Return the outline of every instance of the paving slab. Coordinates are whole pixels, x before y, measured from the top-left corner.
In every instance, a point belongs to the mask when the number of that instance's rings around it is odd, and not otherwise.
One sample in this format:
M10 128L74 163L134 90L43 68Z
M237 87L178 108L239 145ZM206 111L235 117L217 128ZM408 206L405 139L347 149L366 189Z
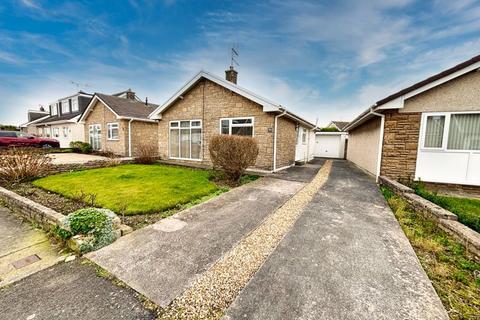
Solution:
M81 320L155 319L155 314L145 308L135 295L132 289L118 287L108 280L97 276L93 267L81 264L78 260L68 263L63 263L42 271L0 290L0 319L21 319L44 320L83 319Z
M4 207L0 207L0 287L10 284L34 273L49 267L57 263L61 258L56 248L52 246L47 235L43 231L33 228L31 224L23 222L8 209Z
M317 194L290 231L226 312L225 319L382 319L397 320L448 319L446 312L406 237L377 187L373 179L345 161L335 161L328 182Z
M174 298L182 293L195 280L245 236L260 224L266 216L284 203L303 187L305 183L265 177L256 181L235 189L218 197L149 226L122 237L113 244L87 255L87 257L107 270L139 292L145 295L162 307L167 306Z

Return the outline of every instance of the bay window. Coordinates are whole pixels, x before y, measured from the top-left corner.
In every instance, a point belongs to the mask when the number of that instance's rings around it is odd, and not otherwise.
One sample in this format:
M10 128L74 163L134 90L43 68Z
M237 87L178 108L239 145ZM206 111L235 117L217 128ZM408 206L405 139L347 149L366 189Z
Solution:
M244 118L224 118L220 119L220 133L223 134L235 135L248 136L253 137L254 133L254 117L246 117Z
M442 148L443 140L443 135L445 124L445 116L441 115L431 115L433 116L428 116L426 122L425 139L424 148Z
M202 133L202 124L201 120L181 120L179 121L171 121L169 131L169 152L170 158L178 159L201 160Z

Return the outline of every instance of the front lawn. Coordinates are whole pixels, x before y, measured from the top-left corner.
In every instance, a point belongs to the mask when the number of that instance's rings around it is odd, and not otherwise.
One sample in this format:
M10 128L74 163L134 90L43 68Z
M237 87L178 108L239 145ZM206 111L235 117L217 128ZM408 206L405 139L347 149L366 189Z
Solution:
M413 186L416 194L454 213L458 216L458 220L462 223L480 233L480 200L476 199L453 197L440 195L430 192L420 183Z
M111 209L117 213L129 215L134 214L159 212L170 209L216 192L218 188L216 184L210 181L211 174L209 171L160 165L149 165L129 164L119 166L57 174L36 180L32 183L36 186L57 193L69 198L91 202L96 206Z
M415 251L422 266L425 270L451 319L479 319L480 311L480 264L476 262L473 256L466 251L465 247L438 227L435 222L427 219L421 213L411 209L405 200L395 195L388 189L382 187L382 192Z

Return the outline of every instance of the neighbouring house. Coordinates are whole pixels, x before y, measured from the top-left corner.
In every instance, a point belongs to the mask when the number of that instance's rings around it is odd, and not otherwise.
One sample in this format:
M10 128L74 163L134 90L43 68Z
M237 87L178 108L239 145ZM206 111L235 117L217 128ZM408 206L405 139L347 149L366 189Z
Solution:
M336 129L341 132L344 132L346 127L350 122L340 121L331 121L327 127L325 128L332 128Z
M377 102L361 114L346 127L349 133L348 154L346 158L376 176L382 175L399 180L421 180L433 186L455 188L467 191L471 189L480 190L480 56L479 55L389 96Z
M49 137L59 140L61 148L69 147L71 141L84 141L84 126L78 123L79 116L85 109L91 98L91 94L80 91L73 95L59 99L49 104L47 113L42 117L30 121L31 114L34 117L39 117L41 112L29 112L29 122L23 125L26 132L42 137Z
M304 162L313 158L313 149L315 136L313 130L315 126L309 122L290 112L280 105L262 97L237 85L237 71L231 68L226 71L226 80L204 71L199 72L179 90L166 102L151 113L150 118L158 121L158 143L160 157L175 163L200 163L210 167L209 142L214 135L221 134L231 134L255 137L259 146L259 153L254 169L269 171L277 171L294 165L296 161Z
M116 94L110 95L99 93L95 93L90 102L80 117L79 122L85 126L84 140L90 143L94 150L112 152L118 155L132 157L138 155L141 147L154 146L153 152L157 155L158 149L158 136L157 121L147 118L159 105L141 101L130 88L127 90Z
M50 113L44 109L45 108L41 106L39 110L28 110L27 115L27 119L29 120L25 123L20 125L20 130L29 134L36 135L38 134L36 124L40 121L49 117Z

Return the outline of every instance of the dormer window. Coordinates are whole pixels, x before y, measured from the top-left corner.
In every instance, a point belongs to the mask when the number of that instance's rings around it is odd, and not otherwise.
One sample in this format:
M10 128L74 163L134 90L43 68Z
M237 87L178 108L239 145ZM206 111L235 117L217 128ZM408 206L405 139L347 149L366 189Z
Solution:
M71 111L74 112L78 111L79 110L78 105L78 98L75 98L71 99Z
M61 102L61 110L62 114L66 114L70 112L70 108L69 101L70 100L66 99Z
M57 105L50 105L50 113L52 116L57 115L58 111L57 113Z

